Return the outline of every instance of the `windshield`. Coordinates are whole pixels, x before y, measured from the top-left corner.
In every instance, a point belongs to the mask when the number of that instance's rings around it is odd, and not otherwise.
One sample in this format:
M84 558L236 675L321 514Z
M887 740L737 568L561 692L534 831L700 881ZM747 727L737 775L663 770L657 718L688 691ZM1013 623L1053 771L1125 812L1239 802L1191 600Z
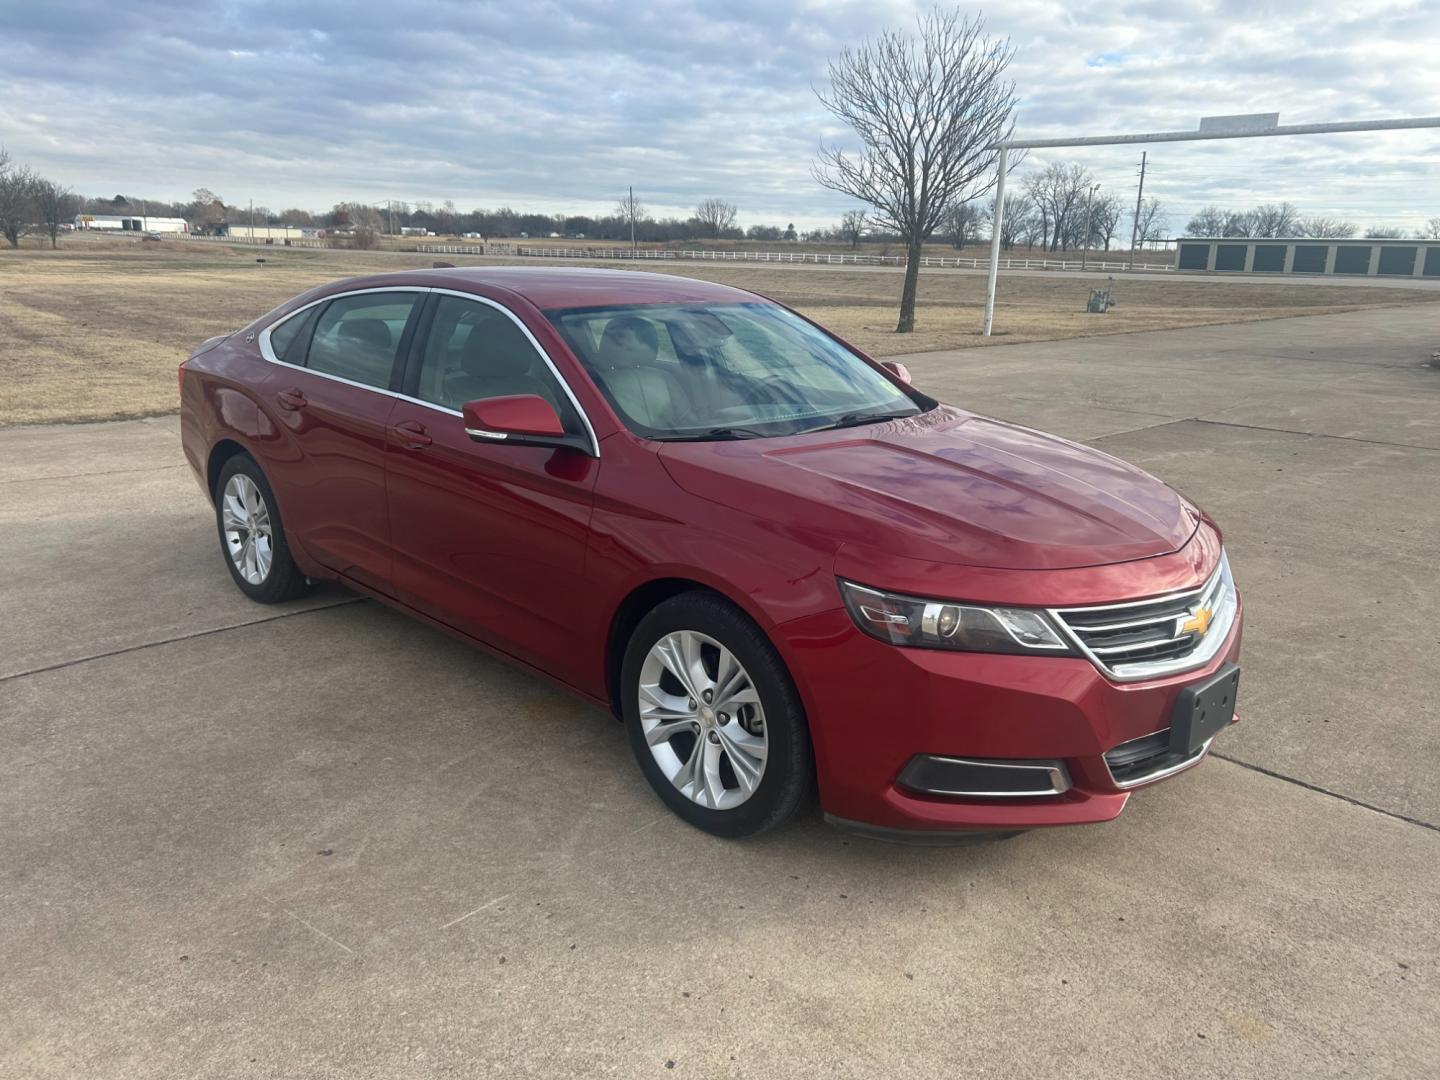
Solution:
M759 302L728 304L658 304L560 310L546 313L625 423L635 433L650 439L717 439L783 435L913 415L935 404L924 396L906 394L858 356L808 322L776 304Z

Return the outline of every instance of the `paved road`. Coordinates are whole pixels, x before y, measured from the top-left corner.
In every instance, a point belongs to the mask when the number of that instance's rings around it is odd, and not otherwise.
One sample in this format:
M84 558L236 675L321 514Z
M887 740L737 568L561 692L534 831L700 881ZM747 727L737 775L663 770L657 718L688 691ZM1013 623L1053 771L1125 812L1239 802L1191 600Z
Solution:
M921 385L956 402L1087 440L1173 480L1221 518L1249 607L1243 722L1218 743L1224 757L1135 799L1118 822L955 851L899 848L851 838L810 819L776 836L737 846L683 828L647 793L614 722L535 680L382 608L331 589L278 611L249 605L228 583L203 501L179 459L174 420L0 430L0 544L5 570L0 660L0 1076L164 1077L713 1076L1423 1077L1440 1072L1440 825L1436 538L1440 531L1440 373L1420 365L1440 340L1436 312L1408 309L907 357Z

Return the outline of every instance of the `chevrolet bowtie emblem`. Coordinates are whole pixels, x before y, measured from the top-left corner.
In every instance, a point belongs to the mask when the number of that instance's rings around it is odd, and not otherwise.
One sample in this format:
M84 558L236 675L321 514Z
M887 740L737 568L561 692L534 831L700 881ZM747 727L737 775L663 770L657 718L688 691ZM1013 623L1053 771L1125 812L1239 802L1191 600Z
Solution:
M1213 611L1207 607L1199 607L1188 612L1186 616L1182 616L1177 619L1177 636L1194 633L1197 637L1204 637L1213 618Z

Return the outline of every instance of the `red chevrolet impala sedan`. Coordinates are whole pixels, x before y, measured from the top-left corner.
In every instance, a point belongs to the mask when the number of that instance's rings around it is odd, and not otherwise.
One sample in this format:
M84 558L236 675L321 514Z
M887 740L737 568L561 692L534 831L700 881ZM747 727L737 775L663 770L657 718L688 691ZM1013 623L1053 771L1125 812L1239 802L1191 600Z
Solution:
M524 665L622 718L640 768L661 799L689 823L721 836L747 836L786 820L815 790L828 819L881 836L934 841L1115 818L1134 789L1196 765L1234 715L1242 609L1216 524L1172 488L1104 452L938 402L915 389L900 364L880 364L792 310L750 292L675 276L609 270L480 267L390 273L311 290L235 333L205 342L180 368L183 449L215 511L223 559L238 588L260 603L293 598L313 580L335 580Z

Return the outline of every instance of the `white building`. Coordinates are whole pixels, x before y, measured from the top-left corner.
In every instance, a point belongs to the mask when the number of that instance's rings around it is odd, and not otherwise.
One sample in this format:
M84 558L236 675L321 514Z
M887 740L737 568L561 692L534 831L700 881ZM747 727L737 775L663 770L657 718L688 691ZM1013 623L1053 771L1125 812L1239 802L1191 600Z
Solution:
M74 228L83 230L151 232L162 233L186 233L190 231L188 222L180 218L163 217L131 214L121 215L77 214L74 219Z
M319 235L318 230L285 225L261 225L235 224L231 223L223 226L223 235L233 239L269 243L277 241L313 238Z

